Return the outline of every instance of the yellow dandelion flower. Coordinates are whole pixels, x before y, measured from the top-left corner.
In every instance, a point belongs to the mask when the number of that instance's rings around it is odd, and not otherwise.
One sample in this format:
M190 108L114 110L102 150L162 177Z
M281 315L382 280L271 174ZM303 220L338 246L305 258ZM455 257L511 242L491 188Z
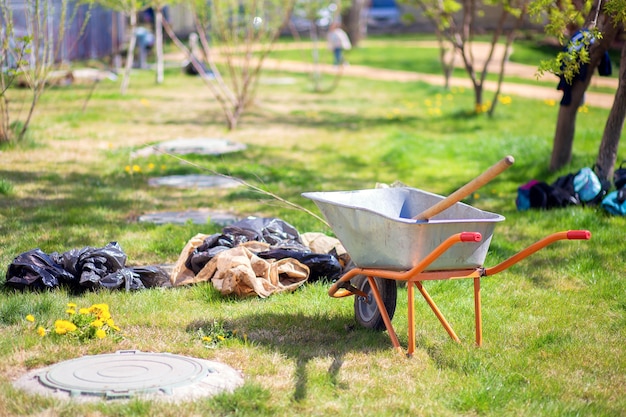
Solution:
M131 171L131 169L130 165L128 165L125 167L125 171L128 173L132 172Z
M33 315L29 314L26 316L26 320L30 322L34 322L35 321L35 317Z
M224 341L225 339L225 337L220 335L217 336L217 337L219 341Z
M133 172L141 172L141 167L138 165L133 165L132 168Z
M544 103L549 106L554 106L556 105L556 101L553 99L548 99L544 100Z
M96 320L90 323L91 328L92 327L99 328L103 327L104 324L103 321L99 320Z
M105 320L109 319L111 317L109 311L109 307L106 303L102 303L100 304L96 304L92 305L89 309L90 313L91 313L95 314L98 319Z
M202 336L202 340L209 343L212 342L212 338L208 336L204 336L203 338Z
M90 313L89 309L85 308L80 308L79 310L79 314L84 315L86 315Z
M155 164L153 163L149 163L148 165L148 169L151 170L153 170L155 168Z
M44 327L40 326L37 328L37 332L40 337L44 337L46 333L46 331Z
M69 332L75 331L77 328L75 324L69 321L65 320L56 320L54 325L55 327L55 332L58 334L65 334Z
M150 104L149 100L148 100L144 98L143 97L140 101L141 104L145 106L149 106Z
M160 167L161 171L165 171L167 167L165 166L167 165L161 165Z
M106 337L106 333L103 329L100 329L96 330L95 334L98 339L102 339Z
M72 302L69 303L68 302L66 306L71 309L75 309L77 306L78 305Z
M74 315L76 312L75 310L70 308L71 309L67 309L66 312L66 313L70 315Z
M474 193L473 196L474 199L478 199L480 198L480 194L476 193Z

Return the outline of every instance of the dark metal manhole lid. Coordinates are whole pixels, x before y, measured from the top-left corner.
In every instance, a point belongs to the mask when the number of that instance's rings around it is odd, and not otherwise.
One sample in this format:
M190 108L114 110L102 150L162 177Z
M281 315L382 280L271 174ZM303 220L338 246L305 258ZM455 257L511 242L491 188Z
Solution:
M47 392L68 396L72 398L102 398L113 399L139 396L158 397L166 396L172 399L190 399L214 394L226 390L231 391L244 382L240 373L223 364L169 353L152 353L131 350L114 353L82 357L56 364L20 379L19 387L29 389L29 383L39 382L34 391L41 393Z

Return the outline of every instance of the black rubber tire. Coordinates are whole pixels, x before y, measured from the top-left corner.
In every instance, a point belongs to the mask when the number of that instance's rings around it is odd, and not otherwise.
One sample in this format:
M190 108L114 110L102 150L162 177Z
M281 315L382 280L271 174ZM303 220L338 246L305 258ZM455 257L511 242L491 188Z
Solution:
M354 306L355 318L358 323L364 327L378 331L385 331L386 327L380 311L373 296L371 288L367 279L365 276L358 276L351 280L352 284L357 288L368 294L368 300L365 300L361 297L355 295ZM378 278L374 278L390 320L394 317L397 299L397 289L395 280Z

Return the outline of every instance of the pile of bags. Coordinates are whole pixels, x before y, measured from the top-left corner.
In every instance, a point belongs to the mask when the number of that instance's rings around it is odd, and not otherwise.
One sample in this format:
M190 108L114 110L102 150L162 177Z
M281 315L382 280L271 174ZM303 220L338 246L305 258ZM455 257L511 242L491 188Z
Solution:
M23 290L27 289L34 290L52 289L63 286L76 293L98 288L136 290L158 286L169 285L169 274L161 268L155 266L137 267L126 267L126 261L127 257L117 242L112 242L101 248L87 247L79 249L75 249L62 253L55 252L48 254L37 248L18 255L9 266L6 275L5 286Z
M575 173L570 173L560 177L551 184L536 180L532 180L519 187L516 200L516 206L519 211L524 211L530 209L549 209L560 208L572 205L600 205L610 213L617 215L626 215L626 170L626 160L614 173L615 191L609 192L612 186L609 182L601 180L596 174L592 168L586 167Z
M294 290L305 283L320 280L334 281L352 265L346 251L337 239L320 233L305 233L301 235L294 227L280 219L249 217L224 228L221 232L211 235L197 234L184 247L171 273L158 266L134 267L126 266L127 256L115 241L101 248L86 247L62 253L45 253L38 248L18 255L8 267L5 285L20 290L36 290L51 289L63 286L77 293L101 288L135 290L158 286L163 287L179 286L209 281L224 295L267 297L274 293Z
M187 243L174 267L171 276L171 286L177 286L209 281L224 295L236 295L242 297L257 295L263 298L278 292L291 291L305 283L323 279L334 281L342 274L349 261L347 253L338 240L320 233L305 233L300 235L294 227L279 219L250 217L223 228L222 232L211 235L198 234Z

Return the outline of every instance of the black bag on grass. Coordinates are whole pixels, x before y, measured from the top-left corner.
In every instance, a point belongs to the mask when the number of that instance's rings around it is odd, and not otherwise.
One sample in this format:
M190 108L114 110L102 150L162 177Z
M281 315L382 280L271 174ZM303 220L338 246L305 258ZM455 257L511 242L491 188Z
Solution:
M561 208L566 206L579 204L577 197L567 188L563 188L559 186L549 185L544 182L538 182L530 188L529 192L530 208L546 209Z

